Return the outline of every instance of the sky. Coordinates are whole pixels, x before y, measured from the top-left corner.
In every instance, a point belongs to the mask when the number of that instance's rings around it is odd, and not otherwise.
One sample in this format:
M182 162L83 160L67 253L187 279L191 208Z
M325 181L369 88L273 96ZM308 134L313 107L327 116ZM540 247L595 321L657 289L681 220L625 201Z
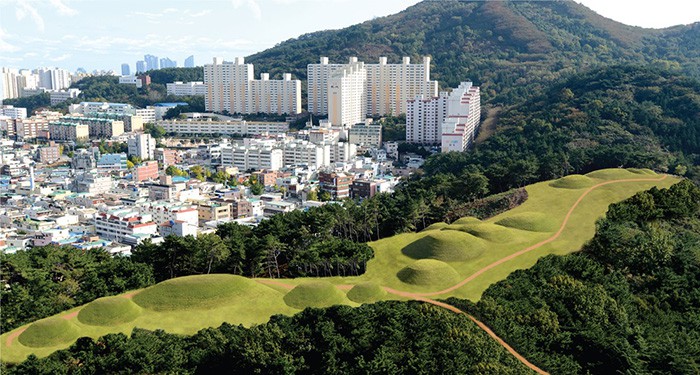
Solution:
M419 1L416 0L138 0L0 0L0 66L31 69L44 66L65 68L73 71L79 67L89 70L100 69L120 71L121 63L129 63L133 72L136 60L142 60L145 53L175 59L180 67L187 56L194 55L197 66L209 62L215 56L223 57L227 60L261 51L283 41L313 31L342 28L370 19L395 13ZM630 25L658 28L700 21L700 1L690 0L603 0L576 0L604 16Z

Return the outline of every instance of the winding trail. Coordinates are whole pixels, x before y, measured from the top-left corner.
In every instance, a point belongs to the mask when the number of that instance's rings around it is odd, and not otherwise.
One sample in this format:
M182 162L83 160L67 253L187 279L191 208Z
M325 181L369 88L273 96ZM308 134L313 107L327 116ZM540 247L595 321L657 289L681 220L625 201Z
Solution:
M585 191L570 208L557 232L550 237L544 240L496 261L475 272L460 282L448 288L439 291L431 292L417 293L401 291L385 287L388 292L398 295L411 298L422 296L433 296L451 292L465 285L486 272L502 264L541 247L558 239L564 230L570 218L574 211L588 194L599 187L611 184L625 182L660 182L669 176L665 175L660 178L621 179L606 181L592 186Z

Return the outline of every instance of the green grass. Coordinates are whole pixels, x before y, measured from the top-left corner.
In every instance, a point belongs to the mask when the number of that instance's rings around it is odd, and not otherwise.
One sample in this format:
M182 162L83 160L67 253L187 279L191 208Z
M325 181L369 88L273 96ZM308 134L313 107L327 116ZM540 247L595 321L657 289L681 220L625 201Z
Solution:
M594 185L594 181L590 177L576 174L572 174L561 178L554 181L550 183L550 186L557 188L574 189L581 189L590 187Z
M226 302L238 298L244 299L256 296L256 289L266 288L245 277L225 274L216 274L214 275L188 276L165 281L145 289L133 297L134 302L144 308L156 311L165 311L214 308Z
M363 282L354 286L347 294L348 299L355 302L360 303L372 303L384 299L387 293L380 285L375 282Z
M535 232L551 232L556 231L559 227L559 222L549 215L539 212L525 212L523 213L515 214L497 221L496 224L506 227Z
M653 170L645 168L640 169L638 168L627 168L628 171L635 174L647 175L651 176L658 175Z
M98 299L88 304L81 309L78 315L78 320L85 324L99 326L112 326L130 322L136 319L141 314L142 309L128 298L116 296L114 297L106 297Z
M434 223L425 228L424 231L436 230L441 229L448 226L448 224L444 222L437 222L435 223Z
M310 307L314 307L319 308L345 304L348 302L344 293L328 281L313 281L298 285L284 296L284 301L288 306L299 309L304 309Z
M337 297L337 303L355 306L362 299L371 297L377 286L412 292L434 292L453 285L496 261L551 237L553 232L537 232L498 225L501 221L525 224L535 218L545 218L559 228L566 214L585 190L551 187L551 180L527 186L528 198L522 205L484 221L473 218L461 218L450 226L465 231L447 230L429 230L416 233L404 233L369 243L375 252L374 258L368 262L365 274L358 277L332 277L322 279L330 284L355 286L369 282L375 284L350 289L347 297L338 289L332 289L331 296ZM191 335L204 328L218 326L225 322L247 326L264 323L274 314L292 315L300 310L285 303L285 297L290 295L285 287L268 286L247 279L229 275L205 275L175 279L137 292L132 299L146 305L153 304L158 310L144 308L139 316L129 322L102 326L90 325L83 322L86 312L82 316L78 313L89 305L78 307L48 319L59 319L74 325L66 327L63 322L53 323L55 329L58 324L56 340L43 340L50 337L41 337L33 343L42 347L31 347L21 343L43 333L44 329L35 327L22 338L17 338L7 347L8 338L18 330L0 334L0 356L3 361L13 363L23 361L30 353L42 358L57 350L67 348L74 340L71 335L76 326L80 336L95 338L111 333L122 333L129 335L135 327L153 330L160 329L177 334ZM595 234L595 221L603 216L611 203L618 202L653 186L664 188L677 182L678 178L670 177L662 181L630 181L601 186L591 191L573 212L567 225L556 240L482 273L467 284L451 292L433 296L439 298L457 297L476 301L490 285L503 279L516 270L531 267L542 257L551 254L566 254L578 250ZM428 259L417 261L401 252L404 248L429 235L442 232L453 235L469 233L485 244L486 249L481 256L467 261L446 263ZM595 184L614 179L659 178L648 171L640 170L633 172L621 168L588 173ZM285 284L302 285L318 281L315 277L283 280ZM378 299L408 299L390 293ZM509 238L502 236L504 230L508 232ZM424 262L433 263L434 267L428 267ZM299 290L314 290L306 286ZM323 298L317 294L316 301ZM533 224L542 224L540 219ZM72 312L79 316L66 315Z
M29 347L39 347L52 346L65 343L70 343L79 337L79 329L71 322L65 319L58 317L52 317L46 319L40 320L33 323L18 337L18 341L22 344Z
M513 241L517 235L510 229L503 226L490 223L478 223L480 224L469 225L465 226L464 231L474 236L490 242L499 243L507 243Z
M438 260L432 259L422 259L416 261L408 266L399 271L397 275L399 279L408 284L427 286L433 286L442 287L452 285L460 281L460 276L457 271L448 264Z
M470 224L479 223L482 221L481 220L475 217L463 217L461 218L456 220L451 224L460 224L458 225L466 224Z
M482 240L470 234L458 231L450 231L442 230L440 231L434 231L408 245L402 249L403 254L414 259L435 259L448 262L453 261L465 261L477 258L484 252L485 246Z

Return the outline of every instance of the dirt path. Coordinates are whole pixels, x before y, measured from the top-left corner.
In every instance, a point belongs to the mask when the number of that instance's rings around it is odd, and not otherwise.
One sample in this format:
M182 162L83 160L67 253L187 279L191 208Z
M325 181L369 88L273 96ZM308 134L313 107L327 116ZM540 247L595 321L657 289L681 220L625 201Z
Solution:
M11 347L12 344L15 338L16 338L24 332L27 328L28 327L24 327L17 330L8 335L5 345L7 347Z
M593 186L586 190L570 208L557 232L549 238L496 261L477 271L460 282L448 288L439 291L422 293L413 293L400 291L389 288L384 288L391 293L407 297L428 296L433 296L451 292L465 285L484 273L502 264L541 247L556 240L561 235L574 211L585 197L591 192L599 187L611 184L625 182L644 182L661 181L669 177L665 175L660 178L649 178L627 179L613 180L600 183Z
M539 374L548 374L548 373L531 363L492 331L489 327L471 315L461 310L454 306L428 298L418 297L417 300L435 305L441 307L458 314L462 314L466 316L498 343L502 346L517 359L526 366Z
M492 107L487 110L486 118L479 127L478 135L474 142L475 144L479 144L483 142L487 139L494 134L497 128L497 122L500 112L504 109L501 107Z
M62 316L63 319L68 320L72 319L73 318L78 316L80 310L67 314Z

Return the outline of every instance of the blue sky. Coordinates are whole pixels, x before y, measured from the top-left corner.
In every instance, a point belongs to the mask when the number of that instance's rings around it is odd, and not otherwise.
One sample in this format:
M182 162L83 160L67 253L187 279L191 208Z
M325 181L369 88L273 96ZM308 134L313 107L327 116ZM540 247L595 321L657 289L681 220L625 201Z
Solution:
M197 65L209 62L213 56L222 56L228 60L263 50L287 39L318 30L341 28L376 17L393 14L419 1L416 0L140 0L0 0L0 65L21 68L33 68L41 66L57 66L73 70L81 66L90 71L94 69L118 69L123 61L132 66L147 53L176 60L181 67L185 57L194 54ZM662 27L700 21L700 2L689 0L665 0L661 8L658 1L644 0L578 0L604 16L629 24L648 27Z

